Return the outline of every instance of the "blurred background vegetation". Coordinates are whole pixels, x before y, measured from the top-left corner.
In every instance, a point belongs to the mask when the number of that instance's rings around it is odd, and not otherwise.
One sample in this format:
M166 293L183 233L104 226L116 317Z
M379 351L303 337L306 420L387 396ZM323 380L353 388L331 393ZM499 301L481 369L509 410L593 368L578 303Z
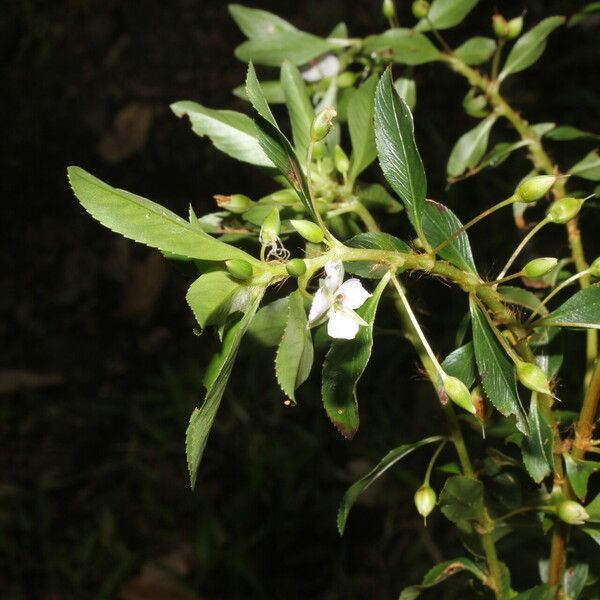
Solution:
M194 136L167 108L172 101L188 98L216 108L246 109L230 91L244 80L245 66L234 59L233 49L242 39L221 1L9 0L3 4L0 31L2 197L0 419L0 593L3 599L76 599L357 598L394 598L401 586L417 581L434 561L462 554L461 546L440 515L433 514L425 530L411 503L428 457L419 452L372 487L352 513L344 539L337 537L335 515L343 490L391 447L443 429L430 387L420 375L408 344L394 335L378 335L372 362L360 388L362 427L352 444L342 439L330 425L320 405L317 365L295 408L286 407L274 380L271 353L246 340L208 445L195 494L189 491L182 440L190 412L202 399L201 372L218 343L208 335L194 337L192 317L183 300L188 280L153 251L137 246L98 226L77 204L66 183L65 166L76 163L114 185L145 195L184 215L191 201L199 214L213 209L212 194L243 192L255 198L271 190L269 180L249 166L237 164ZM462 219L506 195L529 168L522 156L445 192L445 161L456 138L474 122L459 108L467 86L440 64L417 69L418 99L415 115L418 140L428 172L431 197L445 200ZM598 22L591 18L584 26L554 32L543 60L506 83L506 94L533 122L552 121L598 132ZM378 0L256 0L252 5L274 11L303 29L324 35L341 19L355 36L384 30ZM465 309L463 297L438 283L414 280L407 282L438 352L452 351L454 333ZM525 8L529 25L550 14L572 14L585 3L552 1L481 2L464 26L450 32L451 43L475 35L491 35L490 16L495 8L512 18ZM477 229L472 236L478 264L484 274L502 263L519 235L505 212ZM577 338L568 335L563 383L565 407L576 407L583 362ZM522 555L508 544L499 550L515 570L516 585L536 584L535 551ZM550 148L565 165L576 161L589 147L572 143ZM592 258L600 249L592 218L583 225ZM538 247L567 252L566 239L540 238ZM382 309L381 334L393 332L399 324ZM409 0L399 2L401 24L412 25ZM406 234L402 218L385 226ZM456 597L477 597L468 588ZM497 139L510 135L498 126Z

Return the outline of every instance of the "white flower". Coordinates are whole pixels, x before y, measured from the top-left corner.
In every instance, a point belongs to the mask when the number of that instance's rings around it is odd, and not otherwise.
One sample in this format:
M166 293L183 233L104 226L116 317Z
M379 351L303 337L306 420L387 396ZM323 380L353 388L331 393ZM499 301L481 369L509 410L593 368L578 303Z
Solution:
M302 71L302 76L304 80L310 83L316 82L327 77L332 77L338 74L340 69L340 63L338 59L335 55L329 54L321 59L311 64L306 69Z
M328 319L327 331L332 338L345 339L354 339L358 333L359 327L369 325L355 312L371 295L363 287L360 281L355 278L343 282L344 274L344 269L341 261L328 261L325 266L326 277L320 280L320 286L314 297L309 314L309 325L313 325Z

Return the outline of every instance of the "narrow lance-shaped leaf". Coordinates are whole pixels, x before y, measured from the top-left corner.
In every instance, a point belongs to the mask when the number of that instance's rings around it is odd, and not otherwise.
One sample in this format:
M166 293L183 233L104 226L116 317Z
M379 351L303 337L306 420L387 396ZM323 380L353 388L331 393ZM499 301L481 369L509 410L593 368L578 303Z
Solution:
M427 183L423 164L416 145L412 115L407 105L398 95L394 88L390 69L381 78L376 91L374 117L376 142L381 168L388 182L405 204L414 227L420 238L425 239L422 224L422 217L425 206Z
M477 4L479 0L434 0L431 5L427 18L420 21L415 28L419 31L428 31L433 28L440 30L450 28L461 23L468 14Z
M369 54L377 52L391 52L393 62L401 64L405 64L413 66L435 61L440 58L440 52L426 36L411 29L397 28L388 30L384 34L369 36L364 40L364 51Z
M553 461L553 431L544 413L540 408L537 393L532 395L529 413L529 420L530 436L523 438L521 447L524 464L529 474L536 483L540 483L543 479L551 473Z
M237 4L229 4L228 9L232 17L242 32L250 39L261 39L279 33L297 31L296 27L278 16L265 10L250 8Z
M290 295L288 304L289 308L287 323L277 352L275 364L277 380L288 398L295 403L295 391L309 376L313 362L313 347L311 334L309 329L301 291L297 290Z
M195 486L198 468L207 442L208 437L233 367L236 356L242 339L258 308L264 289L260 288L254 291L254 296L244 316L226 331L219 351L213 358L204 377L204 384L206 388L206 395L202 406L193 411L186 433L186 454L192 490Z
M438 585L450 577L465 571L469 572L479 579L483 583L487 583L487 575L471 559L464 557L460 557L442 562L434 566L423 578L421 584L407 587L403 589L399 596L399 600L414 600L420 596L426 590Z
M423 227L426 238L434 248L441 244L456 232L462 228L462 223L450 209L443 204L427 199L423 216ZM461 269L474 273L477 273L467 233L463 232L442 248L439 255Z
M302 162L306 161L307 151L310 140L310 132L311 126L314 116L314 110L305 84L296 66L288 61L284 61L281 70L281 82L285 97L290 119L295 149L299 160Z
M523 70L535 63L545 50L548 35L558 27L565 22L565 18L560 16L552 16L543 20L517 40L517 41L509 53L499 77L500 82L509 75Z
M581 178L593 181L600 181L600 153L596 150L591 152L580 161L574 165L569 169L569 173Z
M483 157L487 149L490 131L497 118L495 115L490 115L479 123L476 127L467 132L461 136L452 149L447 166L447 172L449 176L456 177L462 174L466 171L475 167Z
M343 534L349 513L353 505L359 496L377 479L395 464L416 449L425 445L441 441L443 438L440 436L432 436L411 444L404 444L388 452L373 469L353 484L346 492L340 504L337 516L337 524L340 535Z
M222 261L235 258L240 258L256 265L258 261L242 250L219 241L162 206L140 196L112 187L78 167L68 167L69 181L76 196L86 211L103 225L115 232L140 243L177 255L209 261Z
M477 36L466 41L454 51L455 55L464 62L469 65L479 65L489 60L493 54L496 48L496 43L494 39Z
M414 111L417 101L417 93L415 79L401 77L395 80L394 85L395 88L400 97L404 100L411 111Z
M352 147L351 167L349 173L349 180L353 183L359 174L373 162L377 155L373 125L374 97L377 84L377 77L373 75L353 94L349 102L347 111L348 119L348 124Z
M328 352L323 365L322 388L321 392L324 405L327 414L334 425L343 436L351 440L359 427L359 419L356 387L370 359L373 341L373 326L379 301L389 279L388 273L381 280L370 298L356 311L368 325L360 327L357 336L352 340L334 340Z
M529 433L526 416L523 411L518 394L516 383L516 369L499 344L485 317L475 302L471 300L471 315L475 356L484 392L494 407L504 416L515 415L517 428L526 435Z
M180 101L171 105L171 109L177 117L188 116L194 132L201 137L207 136L217 148L226 154L238 160L259 166L272 166L272 162L267 157L258 142L256 126L251 118L244 114L228 110L215 110L207 108L197 103L188 101Z
M534 323L535 327L545 326L552 327L591 328L596 329L600 329L600 288L597 284L581 290L572 296L559 307Z
M554 128L544 135L545 137L554 141L570 141L580 139L600 140L600 135L595 133L587 132L575 127L569 126L559 126Z

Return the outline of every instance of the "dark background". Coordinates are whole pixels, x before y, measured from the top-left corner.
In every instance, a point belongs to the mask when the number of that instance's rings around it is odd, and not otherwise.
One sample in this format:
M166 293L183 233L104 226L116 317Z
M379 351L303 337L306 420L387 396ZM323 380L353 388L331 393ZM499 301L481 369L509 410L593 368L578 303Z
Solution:
M429 387L419 374L409 348L402 340L382 335L361 388L361 431L351 444L341 439L320 409L317 366L295 409L284 408L272 374L272 354L246 342L208 445L195 494L189 491L182 441L189 414L202 397L201 373L217 344L209 334L196 338L183 297L189 281L155 253L109 233L86 215L67 187L65 167L75 163L115 185L153 199L184 215L191 201L199 214L213 209L212 194L243 192L256 197L271 190L270 182L249 166L234 162L191 133L188 124L175 118L167 107L175 100L192 99L214 108L247 109L230 91L244 80L245 66L234 59L233 48L244 39L227 14L226 3L197 0L161 1L83 0L4 2L0 19L0 138L2 221L0 320L0 595L4 598L393 598L402 586L415 581L438 559L460 555L463 551L442 517L434 514L425 530L412 507L412 494L419 484L425 458L416 457L374 486L351 516L345 538L338 539L334 516L343 490L391 447L443 428ZM499 169L444 191L444 166L453 142L476 121L463 114L460 106L466 83L437 64L417 68L418 99L415 115L418 141L429 173L430 196L447 202L464 219L503 197L529 169L523 158L513 158ZM598 131L598 23L591 19L585 26L555 31L543 60L505 83L504 92L530 118ZM383 30L378 1L257 1L253 5L279 13L302 29L325 35L339 20L347 21L352 36ZM439 353L452 351L452 337L465 309L463 297L435 282L408 282ZM584 2L482 2L464 26L447 34L453 44L474 34L490 35L489 18L495 6L510 18L525 6L529 25L550 14L571 14ZM509 214L502 214L472 234L478 263L484 274L505 260L518 237ZM566 406L576 401L582 364L579 335L567 339L568 360L564 381ZM516 562L509 541L500 552L516 569L516 586L537 583L536 548ZM551 146L565 168L591 149L585 142ZM598 254L597 211L591 203L584 224L590 258ZM536 251L567 254L562 231L540 238ZM493 139L510 139L510 131L498 125ZM400 11L403 25L413 23L406 6ZM398 327L391 316L381 326Z

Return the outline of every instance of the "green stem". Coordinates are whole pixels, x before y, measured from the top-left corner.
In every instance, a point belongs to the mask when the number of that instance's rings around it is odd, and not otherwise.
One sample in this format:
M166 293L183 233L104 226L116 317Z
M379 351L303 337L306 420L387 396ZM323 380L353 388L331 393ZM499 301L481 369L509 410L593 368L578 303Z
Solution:
M493 81L497 80L499 69L500 60L503 47L506 41L506 38L501 38L498 43L494 56L493 60L491 73L491 77Z
M308 146L306 164L306 174L308 189L310 200L317 223L329 239L333 239L323 220L318 209L314 195L311 172L312 166L312 158L315 142L312 138Z
M431 473L439 455L445 446L448 440L443 440L440 444L432 456L429 462L424 479L424 485L429 485Z

